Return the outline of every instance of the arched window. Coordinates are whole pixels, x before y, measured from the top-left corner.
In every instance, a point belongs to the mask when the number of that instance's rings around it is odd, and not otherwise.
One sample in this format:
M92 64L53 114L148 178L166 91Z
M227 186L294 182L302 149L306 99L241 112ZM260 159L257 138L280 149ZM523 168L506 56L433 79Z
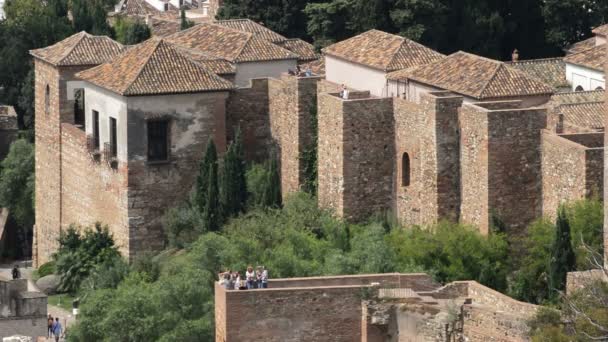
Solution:
M579 87L578 85L575 89L576 92L584 91L583 87L579 85Z
M605 90L600 86L599 86L594 90Z
M47 83L45 90L45 97L44 101L45 105L45 113L48 114L49 114L50 104L50 88L48 84Z
M403 153L401 163L401 169L402 173L401 174L402 186L409 186L410 184L410 172L411 174L410 165L410 158L408 153Z

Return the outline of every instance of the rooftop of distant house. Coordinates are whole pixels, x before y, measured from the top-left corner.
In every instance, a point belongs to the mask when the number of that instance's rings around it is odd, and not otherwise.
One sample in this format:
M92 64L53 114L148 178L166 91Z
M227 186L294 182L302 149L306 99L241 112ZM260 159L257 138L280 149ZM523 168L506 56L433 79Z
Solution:
M14 108L14 107L6 105L0 105L0 116L16 117L17 116L15 111Z
M81 66L98 65L110 61L124 50L124 46L117 42L106 36L94 36L83 31L67 38L57 43L47 47L30 51L31 55L56 66Z
M600 101L598 102L589 102L577 103L563 104L558 107L556 111L564 116L564 122L567 122L571 126L576 126L584 130L594 130L598 131L603 130L605 125L604 121L605 105L604 101Z
M591 69L603 72L604 68L606 52L606 46L602 44L585 50L567 55L564 59L565 62L570 64L582 66Z
M593 34L598 35L604 36L608 36L608 24L604 24L593 29L592 32Z
M267 41L275 43L280 42L287 40L287 38L275 32L261 24L249 19L229 19L227 20L219 20L214 22L215 24L245 32L251 33L256 35Z
M591 91L583 91L571 92L555 93L551 98L549 103L554 106L565 104L579 103L592 102L599 102L603 101L606 93L604 90L595 90Z
M520 71L531 77L532 77L551 86L557 90L568 89L569 85L566 79L565 63L562 58L547 58L543 59L523 60L506 63L507 65Z
M387 72L414 67L436 61L442 59L444 55L409 39L377 30L370 30L354 37L334 44L327 47L322 50L326 55L337 57L349 61L357 63Z
M552 87L501 62L460 51L434 62L417 67L398 71L388 74L387 78L391 80L412 80L439 88L449 90L456 93L477 99L488 99L505 97L520 96L549 95L555 91Z
M166 38L171 42L186 48L198 50L212 56L221 58L233 63L252 62L282 60L297 59L300 57L295 53L272 43L255 34L238 30L220 25L208 23L201 23L190 28L169 36Z
M232 89L233 85L195 61L176 47L161 38L153 38L131 48L111 62L78 73L77 77L103 88L124 96L150 95L188 93L212 91L223 91Z

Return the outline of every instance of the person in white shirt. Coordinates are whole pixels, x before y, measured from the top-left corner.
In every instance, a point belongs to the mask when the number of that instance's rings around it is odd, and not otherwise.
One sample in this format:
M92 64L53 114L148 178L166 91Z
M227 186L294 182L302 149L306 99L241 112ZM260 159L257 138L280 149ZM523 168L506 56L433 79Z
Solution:
M248 266L247 268L246 275L246 285L247 289L254 289L255 287L256 276L252 266Z

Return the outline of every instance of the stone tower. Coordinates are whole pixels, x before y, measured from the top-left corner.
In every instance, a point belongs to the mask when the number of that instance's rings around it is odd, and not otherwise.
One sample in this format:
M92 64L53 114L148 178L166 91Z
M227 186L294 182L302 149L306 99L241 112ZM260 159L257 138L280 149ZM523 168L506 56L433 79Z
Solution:
M35 128L36 149L35 154L35 173L36 223L34 231L33 258L36 265L47 262L56 247L62 224L61 219L61 123L75 123L74 107L75 91L81 87L74 74L78 72L109 60L121 52L123 46L106 37L92 36L82 31L50 47L30 51L34 58L35 70L35 113L36 117ZM44 244L37 244L42 240L46 240Z

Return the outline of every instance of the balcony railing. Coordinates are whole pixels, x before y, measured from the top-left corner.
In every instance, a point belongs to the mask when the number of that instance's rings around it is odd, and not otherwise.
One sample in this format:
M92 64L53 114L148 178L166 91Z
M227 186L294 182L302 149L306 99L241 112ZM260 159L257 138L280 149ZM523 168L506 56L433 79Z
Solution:
M87 135L87 139L86 142L87 146L87 150L91 156L91 157L94 161L99 162L101 158L101 154L99 150L99 137L96 137L92 135Z
M104 147L103 151L104 159L108 164L111 168L116 169L118 165L118 161L117 160L115 152L114 154L114 149L111 143L106 142L105 144L104 142Z

